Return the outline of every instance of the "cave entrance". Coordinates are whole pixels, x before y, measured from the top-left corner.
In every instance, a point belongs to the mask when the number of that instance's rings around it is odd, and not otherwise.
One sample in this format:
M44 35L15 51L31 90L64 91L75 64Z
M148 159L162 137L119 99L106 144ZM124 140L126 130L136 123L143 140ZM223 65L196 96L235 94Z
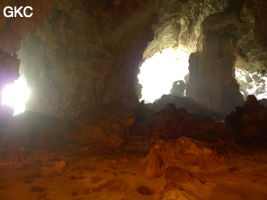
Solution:
M145 60L140 68L140 72L138 76L139 84L141 90L141 94L140 101L144 100L145 103L152 103L163 95L170 94L181 96L185 96L185 84L186 84L189 72L189 65L188 61L189 59L190 53L184 46L180 46L176 48L168 48L156 53L151 57Z
M11 107L14 111L13 115L17 115L24 112L26 108L26 103L29 98L30 94L30 90L27 84L26 79L22 76L20 77L12 83L8 84L3 88L1 96L1 103L2 105Z
M265 99L267 99L267 80L266 71L264 70L259 70L255 72L250 72L245 69L237 67L235 69L235 73L236 79L240 87L240 91L244 97L245 98L249 95L254 95L256 96L258 100Z

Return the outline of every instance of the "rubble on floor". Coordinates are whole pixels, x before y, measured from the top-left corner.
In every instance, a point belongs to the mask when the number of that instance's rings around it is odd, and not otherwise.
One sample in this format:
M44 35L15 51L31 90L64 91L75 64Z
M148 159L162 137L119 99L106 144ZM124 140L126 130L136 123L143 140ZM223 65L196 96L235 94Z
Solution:
M196 120L195 116L188 113L185 108L181 108L177 109L174 104L168 104L165 108L160 111L150 114L150 119L145 122L141 122L137 123L135 133L139 131L145 134L149 137L151 142L155 142L160 139L172 139L184 136L187 137L200 140L212 141L225 140L230 140L234 137L235 133L225 124L220 122L216 122L211 120ZM150 110L145 112L151 112Z
M256 139L260 139L267 138L267 108L260 104L257 100L255 96L251 95L249 95L246 100L242 107L236 107L225 119L226 124L227 124L234 130L238 133L239 138L247 140Z
M169 168L178 168L185 169L192 172L203 172L208 173L223 169L225 168L223 160L223 156L220 155L214 150L206 143L192 140L192 139L182 137L175 140L166 141L161 141L154 145L151 149L145 160L146 164L146 174L149 176L160 176L164 174Z
M187 97L183 97L171 94L169 95L164 95L159 99L154 102L154 103L146 105L149 107L149 108L155 111L159 111L163 109L164 109L167 104L173 104L178 108L185 108L190 114L200 116L206 117L215 116L220 116L218 113L214 112L213 111L206 108L191 98Z

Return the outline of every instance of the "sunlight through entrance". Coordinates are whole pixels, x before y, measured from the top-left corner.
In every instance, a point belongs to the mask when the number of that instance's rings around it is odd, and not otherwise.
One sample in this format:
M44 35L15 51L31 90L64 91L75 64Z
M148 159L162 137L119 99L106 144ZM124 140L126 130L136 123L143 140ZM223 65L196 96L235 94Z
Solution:
M138 76L139 84L143 85L142 86L142 96L140 100L144 100L146 104L147 103L151 103L158 99L165 94L169 94L175 81L181 80L185 81L185 77L189 72L188 68L189 64L188 62L190 53L186 48L182 47L177 48L170 48L166 49L161 52L158 52L153 56L145 61L140 68L140 73Z
M14 114L12 115L17 115L24 112L26 108L25 107L26 103L30 96L30 90L25 79L26 78L21 77L20 78L12 83L5 86L2 92L1 103L3 105L12 107L14 111Z

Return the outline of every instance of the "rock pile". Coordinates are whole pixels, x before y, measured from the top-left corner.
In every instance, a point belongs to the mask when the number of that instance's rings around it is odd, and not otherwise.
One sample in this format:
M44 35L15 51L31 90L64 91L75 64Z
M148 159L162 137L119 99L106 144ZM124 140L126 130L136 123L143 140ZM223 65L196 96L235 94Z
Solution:
M230 128L226 125L222 123L206 120L201 121L203 122L196 121L194 116L190 115L184 108L175 109L177 108L172 104L168 104L166 108L156 113L156 118L150 133L152 138L165 139L172 139L177 138L183 136L195 139L197 139L213 141L221 139L228 139L233 137L233 133Z
M249 95L246 100L242 107L236 107L225 119L226 124L227 124L235 130L235 131L240 134L238 135L244 139L261 138L266 138L267 134L267 108L260 104L257 100L255 96L251 95Z
M145 160L146 162L146 169L145 173L149 176L160 176L164 174L168 168L178 168L185 169L192 172L203 172L207 173L222 169L224 165L223 164L223 159L216 151L209 147L207 143L196 141L183 137L178 139L169 141L161 141L151 148L151 149Z

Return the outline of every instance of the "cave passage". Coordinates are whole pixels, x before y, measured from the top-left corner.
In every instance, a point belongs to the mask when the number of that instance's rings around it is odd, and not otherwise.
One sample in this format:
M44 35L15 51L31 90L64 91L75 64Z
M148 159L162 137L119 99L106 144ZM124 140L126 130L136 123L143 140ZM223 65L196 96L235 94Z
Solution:
M141 84L142 91L141 92L142 96L140 100L144 100L146 104L147 103L152 103L163 95L165 94L169 94L175 81L183 80L184 82L189 72L188 67L188 61L190 53L186 48L182 47L176 48L168 48L156 53L151 57L146 60L145 61L140 68L140 73L138 76L139 84Z
M0 200L267 200L267 13L267 0L34 0L0 0L0 11L11 6L17 17L7 18L0 14ZM21 17L18 13L28 6L34 9L32 18Z
M26 103L28 100L30 96L30 90L27 84L26 79L22 76L20 77L12 83L6 85L3 89L1 99L1 104L6 106L10 106L14 111L13 115L17 115L24 112L26 109Z

